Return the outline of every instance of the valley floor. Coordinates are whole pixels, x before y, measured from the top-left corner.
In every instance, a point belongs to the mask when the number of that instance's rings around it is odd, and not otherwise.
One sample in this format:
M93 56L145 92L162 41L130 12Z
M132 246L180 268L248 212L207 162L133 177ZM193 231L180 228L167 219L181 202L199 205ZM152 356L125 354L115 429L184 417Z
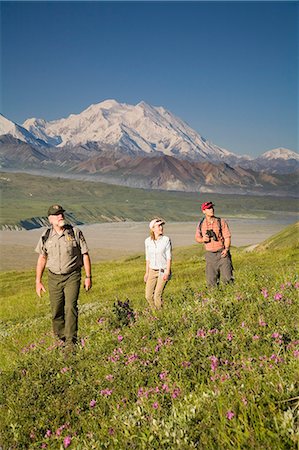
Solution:
M85 225L80 227L84 233L90 249L91 258L94 263L101 261L117 259L138 253L142 253L144 249L144 240L148 234L148 224L144 222L120 222L118 223L108 223ZM43 229L37 229L29 231L0 231L0 271L17 270L23 270L35 267L37 256L34 251L35 247ZM280 220L265 220L248 218L238 219L228 219L232 234L232 245L238 247L256 245L284 228L288 224L296 221L292 215ZM195 244L194 237L197 222L172 222L165 225L165 234L170 236L174 248Z

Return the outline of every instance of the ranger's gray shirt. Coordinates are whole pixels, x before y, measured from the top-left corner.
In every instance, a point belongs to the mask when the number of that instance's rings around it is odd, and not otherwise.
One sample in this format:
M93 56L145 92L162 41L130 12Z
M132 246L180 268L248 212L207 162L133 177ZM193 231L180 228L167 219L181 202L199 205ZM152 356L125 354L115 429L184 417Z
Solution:
M82 232L79 228L73 226L73 234L67 227L60 236L52 227L49 236L45 243L43 244L42 236L46 235L46 230L42 235L35 250L38 254L45 256L47 259L46 267L55 274L68 274L82 267L83 263L83 254L88 253L88 248Z

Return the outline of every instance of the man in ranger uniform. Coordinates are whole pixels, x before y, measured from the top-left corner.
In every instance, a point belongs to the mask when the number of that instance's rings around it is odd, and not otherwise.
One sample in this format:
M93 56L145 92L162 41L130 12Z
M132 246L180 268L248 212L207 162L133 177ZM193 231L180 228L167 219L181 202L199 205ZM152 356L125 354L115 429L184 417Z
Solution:
M91 264L87 245L81 230L65 223L64 214L65 210L59 205L51 205L48 211L48 217L51 227L46 230L41 237L35 250L39 255L36 270L36 291L38 296L41 297L42 292L47 292L42 282L42 278L45 267L48 267L48 281L49 293L52 315L53 332L56 337L65 343L67 349L72 350L77 340L78 324L78 302L81 280L81 268L84 264L85 274L84 286L87 291L92 287L91 274Z
M196 230L195 239L198 243L204 243L206 252L205 256L206 262L206 278L208 286L215 286L219 284L220 275L225 284L233 281L233 270L232 261L230 253L231 235L229 228L225 220L215 217L214 212L214 204L211 202L205 202L200 206L205 216L198 225Z

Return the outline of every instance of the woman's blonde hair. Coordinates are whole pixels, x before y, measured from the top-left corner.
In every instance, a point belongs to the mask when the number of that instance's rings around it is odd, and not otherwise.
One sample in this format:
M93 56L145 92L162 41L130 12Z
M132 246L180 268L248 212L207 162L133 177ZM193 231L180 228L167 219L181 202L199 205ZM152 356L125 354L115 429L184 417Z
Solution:
M155 235L153 229L150 229L150 238L153 240L155 240ZM165 222L165 220L163 218L159 217L155 217L151 220L162 221L164 224Z

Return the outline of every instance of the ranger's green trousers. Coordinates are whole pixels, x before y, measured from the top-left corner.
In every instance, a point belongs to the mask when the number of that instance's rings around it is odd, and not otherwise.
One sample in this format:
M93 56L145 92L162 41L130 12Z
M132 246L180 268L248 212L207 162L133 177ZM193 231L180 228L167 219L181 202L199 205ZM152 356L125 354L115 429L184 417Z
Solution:
M81 280L81 270L79 271L75 271L70 274L63 275L55 274L49 271L48 276L48 280L49 292L52 316L53 331L55 336L69 344L73 344L77 342L78 322L78 302Z

